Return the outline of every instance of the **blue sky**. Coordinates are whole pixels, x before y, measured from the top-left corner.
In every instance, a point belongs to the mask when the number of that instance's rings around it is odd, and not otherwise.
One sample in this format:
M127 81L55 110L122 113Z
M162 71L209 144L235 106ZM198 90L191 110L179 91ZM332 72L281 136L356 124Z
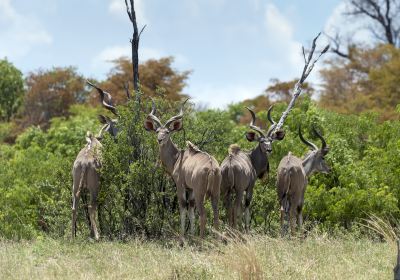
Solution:
M140 55L142 60L167 56L175 56L174 67L178 70L193 70L184 92L193 97L194 102L212 107L222 107L230 103L259 95L268 85L271 78L287 80L298 76L303 66L301 51L301 44L308 46L313 37L320 31L325 30L340 22L341 0L280 0L135 0L139 26L148 24L141 40ZM126 14L124 0L0 0L0 58L6 57L25 73L42 68L46 69L55 66L76 66L79 72L88 77L104 79L111 66L107 61L123 55L129 55L130 48L129 41L132 32L130 23ZM318 82L317 71L310 76L312 81Z

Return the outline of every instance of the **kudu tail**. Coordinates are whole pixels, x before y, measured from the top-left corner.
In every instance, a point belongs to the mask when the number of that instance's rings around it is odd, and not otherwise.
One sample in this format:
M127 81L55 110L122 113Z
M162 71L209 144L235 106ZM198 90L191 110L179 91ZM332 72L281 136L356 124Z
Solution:
M227 175L224 180L226 180L226 182L223 182L227 184L228 189L230 189L234 187L235 181L234 174L232 166L232 158L236 155L241 151L240 147L236 144L231 144L228 150L229 158L229 167L227 171Z
M289 191L291 187L291 182L292 172L290 169L289 172L286 174L285 174L283 179L281 183L284 187L283 192L281 199L281 206L282 210L284 210L286 214L289 212L290 208L290 204Z
M81 170L81 174L79 182L78 189L76 195L77 196L79 197L80 193L82 189L86 173L87 166L85 165L83 165Z
M229 166L229 167L227 171L228 172L227 181L227 182L229 189L233 188L235 182L234 178L234 174L231 162L231 157L230 155Z
M221 172L219 168L213 168L208 172L207 181L207 197L205 198L212 197L213 197L217 195L219 198L220 191L220 187L222 176L221 177Z

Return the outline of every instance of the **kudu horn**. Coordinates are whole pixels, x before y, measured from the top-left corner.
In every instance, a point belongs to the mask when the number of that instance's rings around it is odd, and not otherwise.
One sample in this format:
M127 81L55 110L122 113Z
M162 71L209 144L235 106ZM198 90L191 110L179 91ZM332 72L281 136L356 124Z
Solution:
M265 138L265 136L263 132L260 127L259 127L255 125L256 117L254 111L253 111L248 107L244 107L250 112L252 117L252 121L250 122L249 127L259 133L260 135L261 136Z
M308 146L312 148L312 150L318 150L317 144L316 146L314 143L313 143L305 139L302 134L301 129L301 125L299 125L298 132L299 132L299 136L302 142Z

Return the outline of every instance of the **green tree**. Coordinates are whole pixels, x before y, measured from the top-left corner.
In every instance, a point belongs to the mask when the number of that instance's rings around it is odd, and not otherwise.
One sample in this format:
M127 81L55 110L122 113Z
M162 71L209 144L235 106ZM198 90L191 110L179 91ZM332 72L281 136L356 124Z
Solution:
M183 93L190 71L186 71L180 72L172 67L173 57L164 57L166 58L154 59L150 59L139 65L141 93L147 96L155 97L160 95L172 101L177 101L187 96ZM107 79L98 85L112 94L113 100L116 104L122 104L126 103L127 97L125 86L127 85L131 93L133 88L132 81L132 63L127 57L122 57L113 61L114 66L109 73ZM98 106L98 95L96 91L92 91L90 98L90 104Z
M66 68L56 67L50 70L40 70L31 73L26 77L27 92L24 101L24 111L23 109L24 118L23 123L25 127L32 125L40 125L48 129L50 119L54 117L68 116L70 106L76 103L83 103L86 99L88 92L85 86L85 82L83 76L79 75L74 67L64 67Z
M11 117L16 113L19 108L21 104L24 92L23 87L23 82L22 73L11 63L6 59L2 59L4 60L0 60L0 119L4 121L10 121Z
M328 67L321 70L321 74L323 81L322 86L322 90L319 103L322 107L342 113L359 114L363 112L376 112L380 113L383 120L397 118L396 107L400 102L400 92L398 86L400 79L398 74L400 70L400 50L389 44L368 49L356 48L352 50L352 54L349 59L342 59L336 58L327 62Z

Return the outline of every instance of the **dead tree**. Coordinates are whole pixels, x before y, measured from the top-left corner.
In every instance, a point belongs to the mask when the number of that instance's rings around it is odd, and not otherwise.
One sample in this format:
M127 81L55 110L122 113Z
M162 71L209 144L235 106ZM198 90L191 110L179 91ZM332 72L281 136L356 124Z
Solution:
M139 105L140 103L139 78L139 57L138 53L140 38L141 35L146 26L146 25L142 28L140 32L139 32L136 19L136 14L134 4L134 0L129 0L129 4L128 5L128 0L125 0L126 8L128 16L132 24L133 28L133 34L131 39L130 40L132 52L132 58L133 76L133 80L134 90L136 94L136 101Z
M347 9L344 13L345 16L356 19L368 19L368 25L363 28L368 30L378 42L381 42L386 44L390 44L396 47L400 47L400 22L399 18L400 8L400 0L347 0ZM331 51L332 52L343 58L351 59L351 51L357 44L350 39L346 40L349 42L343 42L342 36L338 30L333 34L325 34L328 38L332 46ZM348 48L347 52L342 49Z
M398 47L399 43L400 22L398 18L400 10L400 0L351 0L349 3L349 9L346 13L346 15L357 17L366 17L374 24L368 27L368 28L376 39L384 43L390 44Z
M304 60L305 64L303 69L302 74L299 80L296 84L293 91L293 95L291 100L288 106L282 115L280 119L274 128L273 132L271 133L275 133L281 130L287 117L294 106L297 99L300 95L302 91L303 84L313 69L315 64L323 54L327 52L329 48L329 44L324 48L316 58L314 58L314 54L316 49L316 43L321 33L319 33L313 40L311 49L307 57L306 55L304 47L302 48Z

